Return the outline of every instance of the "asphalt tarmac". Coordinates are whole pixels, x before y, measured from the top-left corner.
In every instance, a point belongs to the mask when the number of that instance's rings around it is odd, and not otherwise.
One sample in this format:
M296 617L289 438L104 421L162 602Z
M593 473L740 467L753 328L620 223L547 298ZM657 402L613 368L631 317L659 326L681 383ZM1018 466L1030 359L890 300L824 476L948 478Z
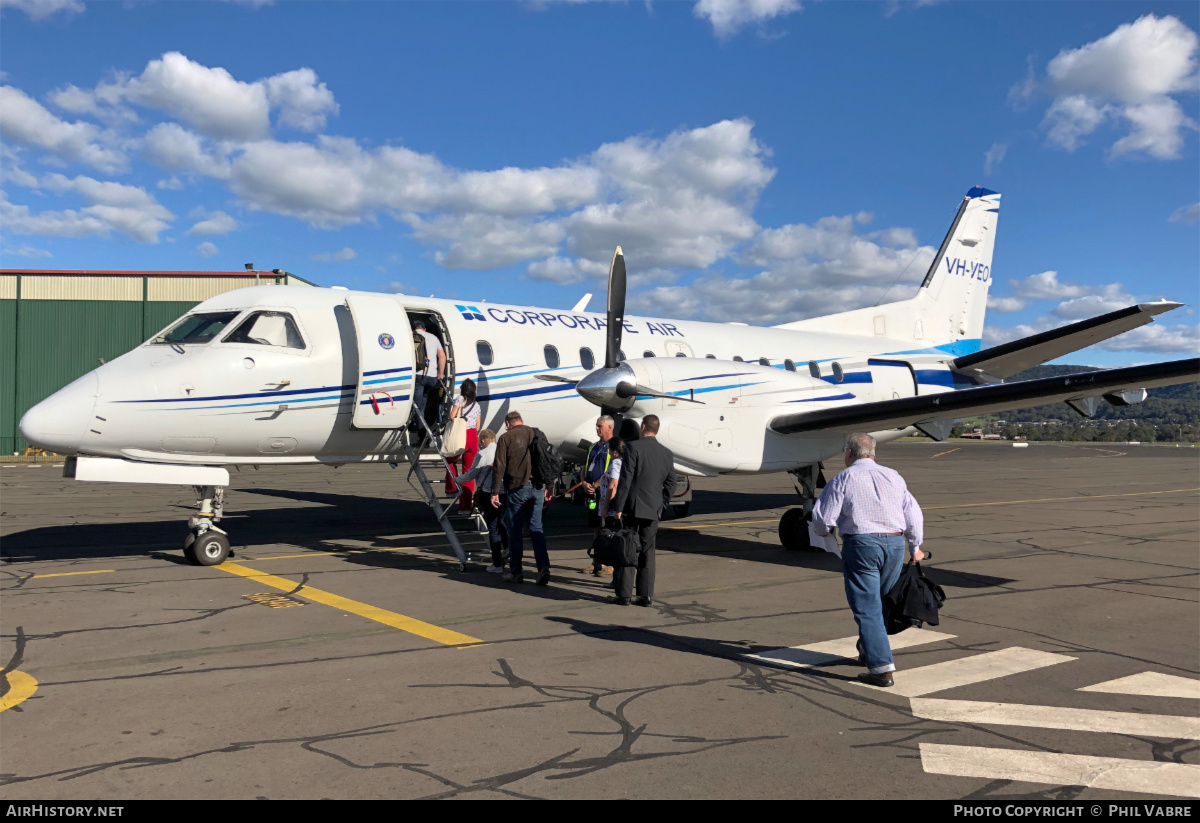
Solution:
M444 540L400 471L373 467L270 469L235 473L224 520L237 556L219 568L187 566L180 551L194 497L185 488L82 483L62 478L60 467L15 465L0 468L2 694L0 698L0 796L6 799L523 797L528 798L1160 798L1200 795L1200 452L1124 445L927 444L885 446L880 461L901 470L927 515L928 571L949 595L938 626L896 635L897 686L883 691L854 682L853 626L836 555L784 551L776 536L778 518L796 500L786 475L700 480L690 518L664 522L659 541L657 600L651 608L610 606L604 579L581 573L591 536L579 508L555 502L546 518L554 575L548 588L507 585L480 564L460 575Z

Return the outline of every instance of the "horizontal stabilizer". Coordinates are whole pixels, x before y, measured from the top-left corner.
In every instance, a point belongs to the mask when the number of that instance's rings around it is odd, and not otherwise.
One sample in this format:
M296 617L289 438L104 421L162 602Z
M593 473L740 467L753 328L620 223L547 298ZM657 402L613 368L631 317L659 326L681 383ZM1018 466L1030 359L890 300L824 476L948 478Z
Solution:
M782 415L771 420L770 429L782 435L830 429L844 431L861 430L878 431L917 425L939 418L953 418L998 412L1101 395L1126 389L1159 387L1200 380L1200 357L1170 362L1105 370L1012 383L1006 383L857 405L847 405L804 413Z
M956 369L984 372L997 377L1004 378L1070 353L1090 346L1151 322L1154 316L1181 307L1180 303L1161 301L1133 306L1004 344L956 359L953 364Z

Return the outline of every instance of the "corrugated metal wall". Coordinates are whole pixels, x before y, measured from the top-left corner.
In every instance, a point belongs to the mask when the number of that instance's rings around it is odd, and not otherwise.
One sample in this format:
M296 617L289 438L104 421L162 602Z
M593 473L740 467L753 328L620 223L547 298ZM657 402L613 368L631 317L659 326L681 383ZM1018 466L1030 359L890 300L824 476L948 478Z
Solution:
M30 273L0 275L0 454L21 453L29 445L20 437L16 427L23 413L46 397L106 361L114 359L145 341L202 301L223 292L254 285L253 277L241 276L47 274ZM292 285L313 285L293 275L278 277L264 273L259 281L266 286L279 280Z

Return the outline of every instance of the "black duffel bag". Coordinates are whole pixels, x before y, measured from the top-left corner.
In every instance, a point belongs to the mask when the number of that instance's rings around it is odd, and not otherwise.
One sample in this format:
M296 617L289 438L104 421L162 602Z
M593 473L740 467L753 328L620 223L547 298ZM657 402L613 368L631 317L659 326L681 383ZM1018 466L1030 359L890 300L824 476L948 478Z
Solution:
M640 550L640 541L635 530L614 528L605 526L600 531L588 553L596 564L615 567L626 566L636 566L638 561L637 555Z
M888 615L887 630L888 635L896 634L910 627L921 628L924 624L939 625L939 611L946 598L942 588L924 575L919 562L905 564L896 583L884 598L884 605Z

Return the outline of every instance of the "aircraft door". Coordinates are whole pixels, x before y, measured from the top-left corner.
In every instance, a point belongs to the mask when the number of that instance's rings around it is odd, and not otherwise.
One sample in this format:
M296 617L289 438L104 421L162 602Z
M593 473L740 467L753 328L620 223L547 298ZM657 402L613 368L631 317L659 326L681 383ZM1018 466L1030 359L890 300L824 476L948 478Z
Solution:
M356 403L352 417L352 427L356 429L397 429L407 425L412 403L414 349L408 319L403 307L391 297L382 295L355 295L347 298L346 303L354 322L358 353L358 371L356 391Z
M694 357L691 347L686 343L682 341L672 340L666 341L666 351L669 356L682 357Z
M869 359L868 363L874 389L874 399L878 401L916 396L917 392L917 383L915 373L908 362L877 359Z

